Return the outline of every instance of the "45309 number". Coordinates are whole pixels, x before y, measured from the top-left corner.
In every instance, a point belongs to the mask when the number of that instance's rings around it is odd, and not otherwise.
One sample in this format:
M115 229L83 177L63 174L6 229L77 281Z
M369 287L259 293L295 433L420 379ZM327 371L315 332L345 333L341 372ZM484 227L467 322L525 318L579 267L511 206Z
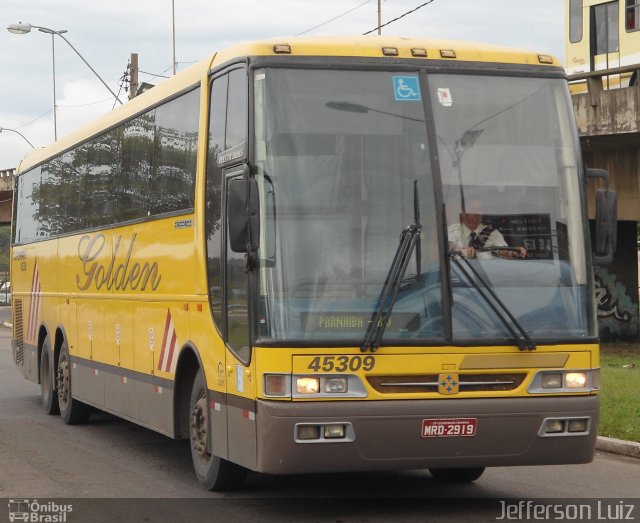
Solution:
M313 358L307 368L315 372L344 372L349 371L356 372L360 370L371 371L375 366L375 357L370 355L364 356L348 356L343 355L339 356L326 356Z

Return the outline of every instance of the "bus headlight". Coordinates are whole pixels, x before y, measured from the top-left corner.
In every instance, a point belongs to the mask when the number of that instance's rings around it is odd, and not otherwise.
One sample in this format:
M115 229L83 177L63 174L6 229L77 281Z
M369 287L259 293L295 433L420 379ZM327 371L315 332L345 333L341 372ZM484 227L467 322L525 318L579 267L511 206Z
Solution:
M587 384L587 377L585 372L570 372L565 375L566 388L585 388Z
M532 380L528 388L528 392L534 394L575 393L596 392L599 388L599 369L577 370L572 370L562 371L539 371Z
M542 389L543 388L547 389L552 388L562 388L562 376L561 372L556 374L543 374L541 380Z
M346 378L342 377L340 378L326 378L324 384L324 389L326 393L344 393L348 392L348 383Z
M298 377L296 381L296 390L298 394L317 394L320 389L320 382L319 378L311 377Z
M263 389L265 398L284 399L314 399L329 398L333 399L340 398L362 398L367 397L368 393L360 377L356 375L335 375L281 374L264 374L263 381Z

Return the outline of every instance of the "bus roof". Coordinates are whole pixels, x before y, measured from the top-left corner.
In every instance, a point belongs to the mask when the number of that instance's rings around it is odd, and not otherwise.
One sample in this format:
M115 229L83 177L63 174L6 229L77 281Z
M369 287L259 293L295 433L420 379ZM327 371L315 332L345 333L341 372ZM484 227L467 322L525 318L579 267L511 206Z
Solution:
M441 60L451 59L451 56L443 56L441 52L454 51L456 61L469 61L540 65L539 53L531 51L495 45L451 40L438 40L434 39L370 35L372 36L338 36L273 38L268 40L238 44L220 52L216 58L216 65L241 56L256 56L275 55L274 46L290 45L292 56L379 57L384 57L383 49L392 48L397 49L398 55L385 55L400 59L423 58ZM412 54L413 49L426 50L426 56ZM558 66L559 62L551 56L544 55L552 61L548 64Z
M319 56L406 59L449 60L464 62L479 62L509 64L561 66L555 57L528 50L462 41L372 35L362 36L285 37L237 44L209 56L149 90L48 146L35 149L27 154L17 167L18 174L120 123L169 97L202 81L211 69L242 57L286 55L293 56Z

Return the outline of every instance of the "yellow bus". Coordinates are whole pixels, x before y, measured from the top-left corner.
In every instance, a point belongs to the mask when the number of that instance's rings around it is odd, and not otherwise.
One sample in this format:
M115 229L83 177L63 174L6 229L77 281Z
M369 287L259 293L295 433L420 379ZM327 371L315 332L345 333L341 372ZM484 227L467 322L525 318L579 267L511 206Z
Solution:
M371 36L279 39L238 45L212 55L68 137L29 154L19 165L14 210L12 260L14 361L25 377L40 384L44 409L70 423L86 422L93 408L106 411L176 439L190 439L196 477L207 490L239 487L247 470L276 474L395 469L429 469L437 479L465 482L476 480L487 466L581 463L592 461L598 424L599 358L589 234L583 186L586 177L605 173L583 169L565 73L553 57L526 51L450 41ZM606 222L614 194L600 188L596 254L605 259L612 247ZM455 244L471 216L480 224L473 246Z
M565 59L567 74L572 75L633 65L640 63L640 1L633 0L565 0L566 23L565 28ZM604 88L625 87L636 81L630 72L605 76Z

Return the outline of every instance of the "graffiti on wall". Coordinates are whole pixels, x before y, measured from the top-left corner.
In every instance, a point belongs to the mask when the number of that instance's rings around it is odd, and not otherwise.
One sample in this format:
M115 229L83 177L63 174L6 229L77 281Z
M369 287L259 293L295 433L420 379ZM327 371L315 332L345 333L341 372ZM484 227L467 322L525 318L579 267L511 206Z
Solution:
M637 292L637 289L627 289L618 279L617 275L611 272L604 267L595 267L595 289L598 321L601 340L629 339L638 335L638 321L637 306L632 299L630 292Z

